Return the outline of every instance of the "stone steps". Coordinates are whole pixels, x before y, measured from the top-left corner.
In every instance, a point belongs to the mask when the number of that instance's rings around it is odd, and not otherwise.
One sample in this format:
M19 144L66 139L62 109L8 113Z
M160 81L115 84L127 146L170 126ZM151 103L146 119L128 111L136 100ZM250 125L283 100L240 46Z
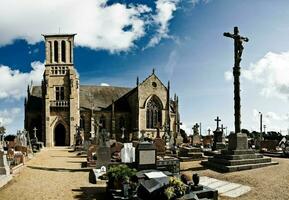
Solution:
M222 154L218 154L214 156L214 158L223 159L230 160L234 160L249 159L254 159L261 158L264 156L261 154L244 154L238 155Z
M249 159L235 160L218 159L213 158L209 158L208 161L211 162L222 164L228 166L244 165L251 164L255 164L262 163L271 162L271 158L266 157L264 158Z
M246 149L248 150L221 150L221 153L225 155L239 155L250 154L254 154L255 152L255 151L251 149Z
M227 166L219 163L206 161L202 161L202 163L201 164L211 169L221 172L233 172L237 171L253 169L263 167L274 165L278 164L278 162L267 162L263 163L249 164L239 165L231 166Z

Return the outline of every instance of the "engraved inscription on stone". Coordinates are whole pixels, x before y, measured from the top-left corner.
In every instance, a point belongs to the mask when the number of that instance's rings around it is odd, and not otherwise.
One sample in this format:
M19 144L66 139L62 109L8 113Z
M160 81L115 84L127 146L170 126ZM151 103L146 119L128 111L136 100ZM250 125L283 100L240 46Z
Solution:
M139 154L140 159L139 160L139 164L145 165L146 164L155 164L155 150L151 150L153 151L140 151Z

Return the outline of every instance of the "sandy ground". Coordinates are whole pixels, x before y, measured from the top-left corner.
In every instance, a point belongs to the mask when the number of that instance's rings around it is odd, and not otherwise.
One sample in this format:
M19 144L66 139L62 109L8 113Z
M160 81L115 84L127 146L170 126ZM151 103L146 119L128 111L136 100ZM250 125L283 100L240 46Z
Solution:
M85 168L81 168L81 163L86 160L86 158L77 156L75 152L68 152L68 148L54 148L52 149L46 149L37 154L33 159L26 163L26 167L11 180L7 185L0 189L0 199L10 200L30 200L35 199L39 200L43 199L48 200L60 199L64 200L73 199L91 199L88 191L95 189L95 185L89 184L88 179L89 171Z
M191 176L192 173L199 173L200 176L206 176L222 180L245 185L252 187L251 191L235 199L246 200L289 200L289 159L283 158L273 158L273 160L279 162L279 165L275 165L251 170L229 173L224 174L205 169L202 167L199 161L182 163L181 167L184 171L181 173L185 173ZM233 199L234 198L222 197L222 196L218 199L225 200Z
M0 199L10 200L35 199L54 199L98 199L96 200L106 199L102 196L95 196L96 190L104 191L103 184L101 188L88 182L89 169L81 168L81 163L85 161L85 157L76 156L76 153L68 152L68 148L54 148L44 150L36 155L36 157L29 161L21 172L15 176L9 184L0 189ZM223 174L205 169L201 166L199 161L181 163L182 172L190 175L197 172L202 176L207 176L218 179L249 186L253 189L248 193L235 199L261 200L273 199L276 200L289 199L289 159L281 158L272 159L279 162L279 165L272 166L246 171ZM220 196L219 199L226 200L233 199Z

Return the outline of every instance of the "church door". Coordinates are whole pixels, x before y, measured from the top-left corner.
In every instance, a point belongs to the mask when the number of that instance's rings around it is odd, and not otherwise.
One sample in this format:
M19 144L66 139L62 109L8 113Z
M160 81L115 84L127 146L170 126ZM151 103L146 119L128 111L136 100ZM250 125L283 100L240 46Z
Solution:
M55 128L54 133L55 142L55 146L65 146L65 139L66 133L65 128L63 124L59 123Z

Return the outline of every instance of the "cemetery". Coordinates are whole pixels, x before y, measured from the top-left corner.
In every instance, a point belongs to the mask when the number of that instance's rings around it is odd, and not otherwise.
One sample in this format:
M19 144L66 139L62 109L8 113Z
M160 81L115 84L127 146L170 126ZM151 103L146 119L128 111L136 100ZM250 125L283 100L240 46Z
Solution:
M233 33L226 32L222 35L234 41L233 87L234 91L234 131L225 135L226 121L219 116L210 120L216 124L216 128L209 128L206 134L202 134L201 123L194 123L191 135L180 128L182 124L179 109L179 96L170 97L170 82L165 86L157 76L155 70L140 84L138 77L134 88L81 86L72 60L73 41L75 34L66 34L44 35L46 48L46 67L41 86L28 87L28 95L25 99L25 129L14 134L6 134L4 128L0 129L0 199L92 199L137 200L157 199L162 200L271 199L289 199L288 187L289 167L289 138L276 133L262 131L262 123L260 133L254 133L241 128L241 104L240 65L245 42L249 42L248 38L240 35L238 27L234 27ZM39 110L34 110L34 101L39 102ZM64 95L66 88L70 94ZM59 46L57 40L62 40Z

